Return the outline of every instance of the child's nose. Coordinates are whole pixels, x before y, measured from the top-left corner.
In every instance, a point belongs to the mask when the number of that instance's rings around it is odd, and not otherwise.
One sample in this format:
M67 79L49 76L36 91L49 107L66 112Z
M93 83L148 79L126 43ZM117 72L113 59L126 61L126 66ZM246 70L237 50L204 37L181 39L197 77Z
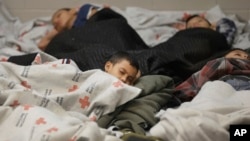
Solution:
M124 74L121 78L120 76L120 80L124 83L128 82L127 81L127 76L125 75Z
M124 82L126 81L126 78L124 76L119 79Z

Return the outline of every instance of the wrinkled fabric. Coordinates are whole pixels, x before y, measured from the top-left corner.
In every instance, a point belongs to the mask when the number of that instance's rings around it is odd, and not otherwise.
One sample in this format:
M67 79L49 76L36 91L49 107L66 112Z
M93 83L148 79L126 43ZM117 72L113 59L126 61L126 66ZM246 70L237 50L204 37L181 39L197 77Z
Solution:
M181 101L189 101L193 99L197 94L201 88L207 81L211 81L219 79L223 76L230 74L233 75L243 75L250 76L250 60L237 59L231 58L226 58L222 57L208 62L201 70L195 73L182 83L175 88L176 91L175 94Z

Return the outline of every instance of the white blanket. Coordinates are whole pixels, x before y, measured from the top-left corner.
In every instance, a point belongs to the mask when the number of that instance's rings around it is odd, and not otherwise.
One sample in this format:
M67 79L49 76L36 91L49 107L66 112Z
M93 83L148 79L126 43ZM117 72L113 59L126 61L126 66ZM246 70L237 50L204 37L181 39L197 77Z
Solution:
M228 84L224 82L220 81L215 81L213 82L207 82L202 88L197 96L190 102L183 103L179 108L175 109L168 109L165 111L161 111L160 118L160 122L156 125L150 130L150 134L161 138L168 141L229 141L229 126L233 124L250 124L250 105L249 101L250 97L250 91L236 91Z
M92 70L84 72L80 71L79 69L73 61L68 59L63 59L47 62L45 62L52 59L49 57L45 59L44 54L40 54L36 58L31 66L21 66L8 62L0 62L0 116L0 136L1 140L13 140L26 141L31 140L33 141L38 140L65 141L74 140L80 137L89 138L90 141L100 141L105 140L106 136L108 135L104 129L100 129L94 121L103 115L114 111L116 107L121 105L136 97L140 93L140 89L125 84L113 76L100 70Z
M24 23L17 17L11 15L8 9L5 5L3 1L0 1L0 56L5 56L20 55L29 53L34 52L38 52L40 51L37 46L37 44L39 41L52 26L49 24L50 20L50 17L39 17L35 19L33 19Z

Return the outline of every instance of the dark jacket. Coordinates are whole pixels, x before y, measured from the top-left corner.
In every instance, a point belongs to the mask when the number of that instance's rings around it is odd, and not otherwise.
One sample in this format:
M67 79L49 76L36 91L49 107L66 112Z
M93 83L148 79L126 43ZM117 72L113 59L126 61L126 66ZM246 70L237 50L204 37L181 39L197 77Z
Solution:
M122 106L118 107L116 111L110 114L102 116L97 122L100 127L107 128L111 126L115 126L119 128L119 130L127 129L131 130L136 133L143 134L153 126L160 120L155 117L156 113L167 106L174 106L178 105L178 101L174 101L172 94L174 86L173 80L169 77L160 75L152 75L148 76L141 77L134 87L136 87L143 89L138 98L134 99Z

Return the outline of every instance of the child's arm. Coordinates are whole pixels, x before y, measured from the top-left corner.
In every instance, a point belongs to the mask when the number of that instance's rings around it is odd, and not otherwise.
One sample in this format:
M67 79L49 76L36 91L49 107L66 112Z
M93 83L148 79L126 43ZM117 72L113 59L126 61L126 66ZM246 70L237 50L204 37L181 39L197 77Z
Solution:
M38 44L38 48L42 50L43 51L44 51L49 43L53 38L54 36L58 34L58 31L53 28L53 29L46 34L40 41Z

